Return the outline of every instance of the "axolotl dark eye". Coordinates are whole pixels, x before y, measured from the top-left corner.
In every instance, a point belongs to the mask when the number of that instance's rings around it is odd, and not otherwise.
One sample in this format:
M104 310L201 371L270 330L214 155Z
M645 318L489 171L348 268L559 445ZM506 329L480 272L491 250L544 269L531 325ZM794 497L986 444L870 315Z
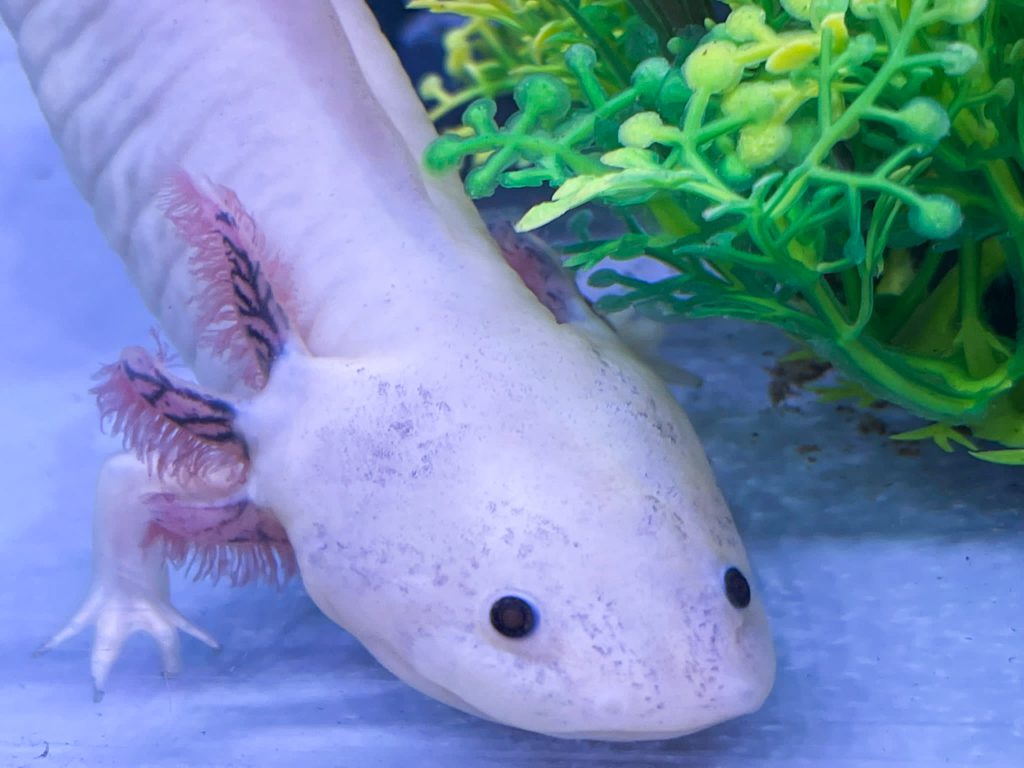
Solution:
M521 598L514 596L503 596L494 602L490 611L490 621L493 627L503 636L511 638L521 638L530 634L535 628L537 621L536 613L530 604Z
M750 604L751 598L751 591L750 586L746 578L740 570L734 567L730 567L725 571L724 578L724 583L726 595L730 603L737 608L745 608Z

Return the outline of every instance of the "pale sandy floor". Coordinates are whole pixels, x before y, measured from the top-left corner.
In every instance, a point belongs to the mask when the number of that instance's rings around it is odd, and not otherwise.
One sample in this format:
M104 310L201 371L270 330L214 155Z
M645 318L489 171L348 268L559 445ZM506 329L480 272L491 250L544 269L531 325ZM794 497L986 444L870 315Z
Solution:
M681 393L707 447L755 561L774 623L780 659L778 685L762 712L685 739L637 746L557 741L477 721L414 693L379 667L349 636L321 616L298 585L281 592L175 584L178 607L217 635L226 649L218 656L186 640L184 673L171 683L161 679L153 646L143 637L130 643L100 704L93 704L87 670L88 638L81 637L42 659L31 659L31 650L63 621L84 594L89 573L90 502L95 471L115 445L100 435L89 389L91 372L127 344L145 342L149 320L71 187L19 73L6 36L0 36L0 301L6 320L0 331L0 490L0 766L647 766L1020 766L1024 755L1024 470L993 467L927 449L905 457L882 438L857 431L861 413L846 414L803 397L796 410L769 408L765 352L781 353L787 344L775 334L726 323L686 327L672 346L676 359L707 377L704 389ZM889 410L876 414L894 427L908 423Z

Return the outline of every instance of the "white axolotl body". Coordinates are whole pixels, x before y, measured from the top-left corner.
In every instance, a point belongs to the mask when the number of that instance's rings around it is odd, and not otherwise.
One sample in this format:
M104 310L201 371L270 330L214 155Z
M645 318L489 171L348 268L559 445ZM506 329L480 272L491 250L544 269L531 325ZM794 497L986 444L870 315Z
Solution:
M763 608L744 577L750 564L689 422L663 384L590 316L560 325L509 268L455 179L424 179L418 157L434 132L365 5L355 0L186 0L0 0L0 9L72 175L165 332L194 372L198 385L174 378L160 359L133 348L107 370L98 398L134 452L109 461L98 485L95 583L84 608L47 648L94 622L93 678L100 689L125 635L141 628L157 637L169 672L177 666L178 629L215 644L168 604L165 569L194 553L203 572L274 578L296 566L315 603L408 684L463 710L518 727L560 736L637 740L681 735L758 708L773 684L774 656Z

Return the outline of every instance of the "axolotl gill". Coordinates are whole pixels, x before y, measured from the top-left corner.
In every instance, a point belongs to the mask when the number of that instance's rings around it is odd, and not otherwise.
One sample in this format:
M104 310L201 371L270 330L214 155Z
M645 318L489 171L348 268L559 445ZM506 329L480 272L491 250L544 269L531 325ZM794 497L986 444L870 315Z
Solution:
M165 351L131 347L104 369L95 391L104 416L128 448L103 467L96 497L93 584L83 607L45 649L95 624L91 676L101 691L127 634L144 630L159 643L166 673L177 671L180 631L216 647L216 640L170 606L166 566L191 562L199 575L278 582L297 572L314 603L401 679L430 696L483 718L555 736L619 740L675 737L759 708L772 686L775 664L769 628L740 538L686 416L663 383L587 310L561 323L510 268L456 179L425 176L419 158L434 132L396 57L361 0L188 0L0 0L0 14L17 43L21 60L71 175L192 378L174 369Z

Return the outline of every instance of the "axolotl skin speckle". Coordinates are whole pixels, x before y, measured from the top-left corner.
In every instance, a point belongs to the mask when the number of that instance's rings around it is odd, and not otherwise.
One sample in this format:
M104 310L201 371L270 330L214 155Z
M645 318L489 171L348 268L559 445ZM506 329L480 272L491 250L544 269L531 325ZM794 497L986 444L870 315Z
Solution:
M747 557L697 439L671 393L586 307L557 318L508 265L455 178L425 178L418 158L434 133L404 74L365 6L355 0L223 0L213 3L142 0L0 0L0 9L69 171L160 325L195 378L174 370L165 352L132 347L104 370L95 391L104 416L129 449L103 467L97 492L94 583L85 604L47 649L94 623L93 678L100 691L126 635L141 629L157 639L168 673L177 669L179 630L215 646L215 640L169 605L165 565L191 563L200 575L279 581L297 572L314 603L402 679L426 694L483 718L556 736L648 740L681 735L759 708L773 684L774 658L769 630Z

